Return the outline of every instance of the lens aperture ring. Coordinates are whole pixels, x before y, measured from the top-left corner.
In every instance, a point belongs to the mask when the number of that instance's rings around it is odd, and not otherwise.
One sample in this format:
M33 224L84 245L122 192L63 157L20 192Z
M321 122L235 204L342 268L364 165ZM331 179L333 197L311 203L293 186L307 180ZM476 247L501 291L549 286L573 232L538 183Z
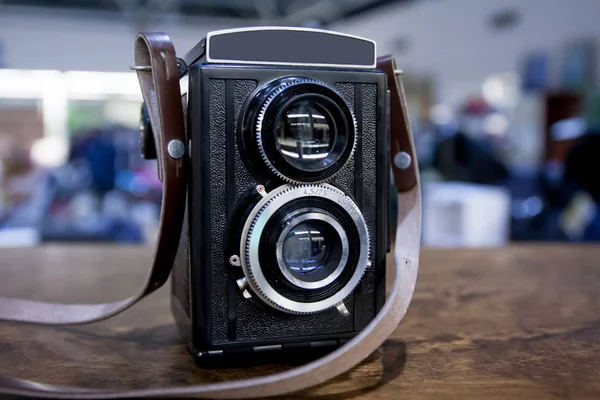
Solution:
M250 214L243 230L241 248L240 248L242 268L251 289L264 303L280 311L295 314L312 314L331 308L347 298L361 281L368 264L370 243L368 229L360 210L353 201L340 190L328 184L304 185L299 186L285 185L271 192L257 204ZM331 201L348 215L355 225L360 249L357 260L349 260L348 265L352 264L354 270L351 276L340 289L333 293L329 297L312 302L303 302L294 300L287 297L270 284L259 256L259 246L267 224L273 215L284 206L299 198L308 198L312 196ZM269 265L268 268L279 268L275 265Z

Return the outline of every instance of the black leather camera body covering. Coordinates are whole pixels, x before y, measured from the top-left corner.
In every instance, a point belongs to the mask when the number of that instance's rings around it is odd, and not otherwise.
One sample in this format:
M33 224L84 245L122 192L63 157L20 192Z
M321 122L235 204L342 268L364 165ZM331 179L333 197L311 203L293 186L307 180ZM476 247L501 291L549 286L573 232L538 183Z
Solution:
M390 182L388 94L385 74L373 68L312 67L273 65L238 65L210 63L201 58L187 66L181 82L189 159L188 199L181 238L172 276L172 292L171 305L178 327L197 363L206 367L235 364L244 361L285 358L301 361L300 357L329 351L339 346L359 332L375 317L385 300L385 267L390 238L389 225ZM370 264L356 289L344 302L350 314L344 316L335 307L313 314L291 314L272 309L253 297L245 298L235 281L243 275L240 268L231 265L229 257L239 254L240 232L249 210L262 198L255 188L261 184L269 191L286 183L268 170L261 159L248 148L244 139L247 116L254 111L252 101L266 85L284 77L300 77L319 81L333 88L351 108L355 116L357 131L356 147L350 159L334 177L325 182L339 188L354 201L364 216L370 239L369 256Z

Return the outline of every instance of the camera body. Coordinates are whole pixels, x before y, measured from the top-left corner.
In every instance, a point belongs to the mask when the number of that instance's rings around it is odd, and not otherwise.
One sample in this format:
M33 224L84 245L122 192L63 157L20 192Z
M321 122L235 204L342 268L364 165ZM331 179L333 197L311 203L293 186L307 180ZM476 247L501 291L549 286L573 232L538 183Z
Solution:
M158 175L163 184L161 213L154 257L146 281L136 295L121 300L94 304L64 304L0 297L0 320L59 325L98 322L122 313L172 279L171 306L177 325L198 366L231 366L272 360L301 363L350 341L329 356L297 368L265 376L215 384L120 390L52 386L0 375L0 392L31 397L71 397L75 393L91 398L108 395L128 397L203 396L217 398L249 398L282 395L306 389L344 373L362 361L392 335L405 314L414 291L418 270L421 224L421 207L418 168L399 70L392 55L376 58L374 41L316 29L263 27L212 32L183 58L178 58L170 38L165 33L139 33L135 41L135 66L144 101L140 123L140 142L143 158L158 160ZM390 246L390 171L393 175L397 205L393 279L385 304L386 256Z
M181 85L188 155L188 190L183 228L173 269L171 306L178 328L199 366L231 365L233 360L264 360L292 354L291 358L330 351L349 340L373 320L385 301L386 254L390 247L389 98L385 74L375 68L375 44L364 39L323 31L291 28L254 28L214 32L182 59Z

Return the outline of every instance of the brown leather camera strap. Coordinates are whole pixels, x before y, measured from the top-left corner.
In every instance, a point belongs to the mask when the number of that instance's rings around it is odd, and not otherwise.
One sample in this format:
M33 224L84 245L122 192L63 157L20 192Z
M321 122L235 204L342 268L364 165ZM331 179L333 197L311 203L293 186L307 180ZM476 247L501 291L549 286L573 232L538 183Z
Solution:
M170 387L154 389L92 389L47 385L0 375L0 393L43 398L70 398L83 399L159 397L187 397L240 399L281 395L315 386L347 371L370 355L392 334L405 314L415 286L418 267L421 220L421 204L414 148L406 114L403 88L395 73L395 64L392 56L378 59L378 68L386 73L392 98L391 109L391 139L392 159L400 151L412 158L411 165L393 166L398 193L398 220L395 249L395 277L388 299L375 319L358 335L343 346L324 357L300 367L276 374L255 378L203 385ZM170 273L183 217L185 189L184 157L174 158L169 155L168 144L174 139L184 142L183 117L179 92L179 79L174 49L168 37L163 34L140 34L135 42L136 65L152 67L138 70L138 75L154 132L160 171L164 184L160 232L155 259L147 283L137 295L118 302L94 305L76 305L54 304L16 299L0 298L0 319L45 324L72 324L92 322L104 319L123 311L162 285Z
M390 108L391 112L390 121L390 132L391 137L390 144L392 170L396 187L400 191L411 190L418 182L418 177L417 164L415 161L415 155L406 149L412 149L412 138L404 94L401 80L397 77L401 72L397 70L395 59L390 55L378 58L377 68L386 73L388 80L388 87L391 93L390 100ZM393 159L399 155L404 156L402 163L405 168L401 169ZM399 92L399 96L394 94Z
M149 65L152 69L138 71L138 76L154 130L159 167L159 174L164 184L161 212L161 224L155 252L155 257L145 284L136 295L119 301L100 304L60 304L0 297L0 320L7 320L43 324L78 324L96 322L113 316L127 309L152 292L162 286L169 276L179 241L177 232L181 232L186 188L185 179L184 157L174 159L168 155L168 145L173 140L179 140L183 146L185 142L182 105L180 99L179 76L174 48L168 36L163 34L138 35L135 46L135 60L137 65Z

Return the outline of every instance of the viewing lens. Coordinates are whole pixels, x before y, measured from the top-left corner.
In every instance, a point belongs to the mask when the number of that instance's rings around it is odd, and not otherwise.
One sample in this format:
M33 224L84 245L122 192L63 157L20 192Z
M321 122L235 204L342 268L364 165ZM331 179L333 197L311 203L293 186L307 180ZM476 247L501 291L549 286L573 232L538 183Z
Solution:
M329 113L322 106L310 101L299 101L294 103L283 112L279 118L276 128L276 138L277 148L289 164L303 170L316 170L327 166L332 161L328 157L331 151L335 137L335 124Z
M323 83L305 78L287 77L267 85L252 98L242 120L242 144L248 153L248 159L260 157L264 162L264 172L275 175L291 183L318 183L330 179L344 167L351 158L357 141L356 122L352 109L339 92Z

